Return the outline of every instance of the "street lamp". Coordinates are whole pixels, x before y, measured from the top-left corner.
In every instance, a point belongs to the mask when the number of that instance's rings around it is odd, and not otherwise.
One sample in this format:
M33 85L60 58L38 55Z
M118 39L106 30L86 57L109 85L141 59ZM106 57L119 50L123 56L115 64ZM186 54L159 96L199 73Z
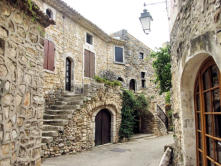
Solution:
M151 31L151 21L153 21L153 19L150 13L147 9L144 9L143 12L139 18L140 21L144 32L145 34L149 34ZM144 3L144 7L151 5L155 5L165 3L166 5L166 9L168 14L167 0L165 0L163 1L153 3L149 3L149 4Z
M151 21L153 21L152 15L151 17L149 10L148 12L147 9L144 9L143 12L139 18L142 25L143 30L145 34L149 34L151 31Z

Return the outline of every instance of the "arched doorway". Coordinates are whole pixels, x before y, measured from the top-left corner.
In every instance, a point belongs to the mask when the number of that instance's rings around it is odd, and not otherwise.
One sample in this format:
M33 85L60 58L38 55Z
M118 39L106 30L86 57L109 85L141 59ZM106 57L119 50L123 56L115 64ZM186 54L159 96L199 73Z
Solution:
M105 144L111 142L111 116L110 112L106 109L101 110L96 116L95 119L95 144L96 146L99 145Z
M65 86L67 91L71 91L71 79L72 71L71 73L72 67L71 68L72 64L70 63L72 63L70 59L68 58L66 58L66 65L65 80Z
M196 142L197 162L197 166L202 166L200 165L209 166L221 165L221 121L220 98L220 72L217 66L212 58L210 57L203 63L200 69L196 78L194 94L194 101L195 105L194 107L195 111L196 131Z
M133 79L131 79L129 85L129 89L135 91L136 89L136 81Z

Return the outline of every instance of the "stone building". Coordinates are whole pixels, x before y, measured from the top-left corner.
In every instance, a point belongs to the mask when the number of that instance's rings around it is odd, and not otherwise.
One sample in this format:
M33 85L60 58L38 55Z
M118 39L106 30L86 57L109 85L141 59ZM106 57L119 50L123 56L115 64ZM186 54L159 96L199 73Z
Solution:
M220 105L220 88L221 52L221 20L220 16L221 10L221 2L218 0L204 0L200 1L196 0L189 0L185 1L179 0L174 5L172 11L176 11L171 24L171 42L173 86L173 100L175 134L174 165L179 166L221 165L221 137L220 130L221 132Z
M44 36L44 28L54 21L48 20L48 17L42 13L36 5L33 5L33 10L31 10L27 2L19 0L15 1L9 0L1 0L0 3L0 166L6 166L17 165L21 166L26 165L39 166L41 163L41 133L44 107L43 84L43 66ZM36 21L32 21L34 17Z
M124 86L138 92L143 90L147 95L151 94L154 96L152 101L151 109L153 113L151 121L145 120L151 124L155 124L147 128L155 128L148 131L161 135L166 133L166 128L155 112L156 108L155 106L158 99L159 105L164 105L164 97L157 94L157 89L151 80L153 76L152 61L149 56L151 50L146 46L131 35L127 33L123 36L119 36L118 34L127 32L125 30L117 33L113 36L108 35L94 24L69 7L62 0L34 0L41 9L50 19L55 21L56 25L49 26L45 32L46 39L44 43L45 47L44 68L44 92L46 103L46 109L44 113L42 141L44 143L42 147L42 156L47 157L62 155L63 154L74 153L89 149L94 146L110 142L114 143L118 141L118 134L121 121L121 91L119 87L114 88L99 84L94 81L94 75L100 75L107 71L114 72L117 79L123 82ZM155 121L154 117L158 118ZM102 132L106 134L101 135Z

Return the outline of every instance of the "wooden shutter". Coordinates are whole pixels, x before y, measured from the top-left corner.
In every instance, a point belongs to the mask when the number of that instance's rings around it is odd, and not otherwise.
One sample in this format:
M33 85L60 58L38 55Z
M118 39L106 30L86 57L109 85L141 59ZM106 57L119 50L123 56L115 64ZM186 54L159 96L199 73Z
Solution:
M44 40L44 64L43 65L44 69L48 69L48 43L49 41L48 40Z
M87 50L85 50L84 53L84 76L86 77L90 77L90 52Z
M95 75L95 54L91 52L90 53L90 76L92 79Z
M53 42L49 41L48 52L48 70L54 71L55 67L54 61L55 55L55 46Z

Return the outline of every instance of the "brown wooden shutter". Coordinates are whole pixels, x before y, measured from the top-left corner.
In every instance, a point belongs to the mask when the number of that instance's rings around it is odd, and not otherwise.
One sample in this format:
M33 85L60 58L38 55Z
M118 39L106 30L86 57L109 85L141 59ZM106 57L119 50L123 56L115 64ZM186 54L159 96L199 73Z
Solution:
M48 43L49 41L48 40L44 40L44 64L43 65L44 69L48 69Z
M90 77L90 52L87 50L85 50L84 53L84 76L86 77Z
M91 52L90 53L90 76L92 79L95 75L95 54Z
M53 42L49 41L48 54L48 70L54 71L55 67L54 61L55 55L55 46Z

